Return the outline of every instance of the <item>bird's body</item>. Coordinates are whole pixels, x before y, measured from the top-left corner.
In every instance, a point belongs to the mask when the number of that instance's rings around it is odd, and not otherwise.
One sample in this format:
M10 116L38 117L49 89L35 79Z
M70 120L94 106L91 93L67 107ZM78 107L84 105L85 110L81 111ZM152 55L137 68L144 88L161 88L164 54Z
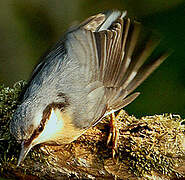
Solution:
M48 143L65 144L73 141L86 131L89 127L93 126L102 119L105 115L124 107L135 99L140 93L135 93L127 97L167 56L163 55L148 65L143 65L148 56L150 55L155 45L153 42L146 43L146 46L140 53L133 54L139 35L140 24L136 22L132 22L128 19L124 18L126 14L125 12L113 11L106 14L99 14L91 17L65 34L64 38L57 43L43 58L41 63L37 66L33 73L23 98L22 103L17 109L11 122L10 129L15 138L22 142L22 149L19 161L20 162L31 148L37 144L44 143Z

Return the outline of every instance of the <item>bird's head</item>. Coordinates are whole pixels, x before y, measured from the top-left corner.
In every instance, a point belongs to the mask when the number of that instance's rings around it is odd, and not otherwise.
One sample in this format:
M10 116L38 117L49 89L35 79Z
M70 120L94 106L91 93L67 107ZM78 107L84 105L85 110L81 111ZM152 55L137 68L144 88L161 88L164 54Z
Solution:
M60 132L63 126L63 122L61 118L59 118L61 107L57 107L54 103L41 107L43 106L38 106L34 103L29 100L24 102L17 108L17 109L13 116L13 118L10 124L10 128L11 132L17 140L17 141L22 143L22 148L18 164L22 161L32 147L38 144L48 142L55 142L57 138L58 132L59 130ZM35 106L32 105L34 104Z
M31 148L38 144L44 143L55 144L63 144L72 142L75 138L82 134L78 128L75 128L72 122L73 118L72 119L72 114L68 107L68 103L66 101L58 103L59 102L54 102L46 104L42 98L42 103L39 103L39 97L37 100L29 99L26 100L19 106L14 114L10 124L10 130L13 135L17 140L17 141L21 143L22 149L19 157L18 166L24 159Z

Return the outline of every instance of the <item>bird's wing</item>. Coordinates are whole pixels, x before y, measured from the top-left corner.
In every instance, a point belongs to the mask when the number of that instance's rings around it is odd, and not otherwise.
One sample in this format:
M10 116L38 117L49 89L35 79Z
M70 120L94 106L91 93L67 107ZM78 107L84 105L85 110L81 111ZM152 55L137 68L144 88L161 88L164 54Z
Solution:
M125 12L113 11L106 14L100 14L91 17L82 23L78 28L74 29L67 34L67 47L68 53L72 59L76 59L80 63L81 69L86 80L88 79L88 83L92 85L92 90L89 95L91 102L94 101L89 108L92 112L97 112L95 117L101 117L104 112L105 114L105 107L108 112L112 110L119 110L134 100L139 94L137 92L129 96L128 95L138 87L148 76L155 69L161 64L168 54L163 54L149 63L150 64L144 64L146 60L151 54L157 44L156 41L150 40L144 42L139 50L136 48L140 34L140 25L137 21L132 21L128 18L125 18ZM95 119L92 123L96 123L99 119ZM95 84L93 89L93 83ZM103 107L99 107L103 104Z

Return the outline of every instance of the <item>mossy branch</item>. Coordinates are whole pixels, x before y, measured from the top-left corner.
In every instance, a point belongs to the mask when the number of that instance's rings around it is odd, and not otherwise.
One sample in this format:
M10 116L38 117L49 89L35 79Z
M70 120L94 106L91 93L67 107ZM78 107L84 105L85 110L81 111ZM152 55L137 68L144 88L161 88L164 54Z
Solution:
M181 178L185 177L185 122L180 116L169 114L141 117L143 118L138 119L133 116L129 116L125 111L121 110L116 116L116 122L117 130L119 135L117 145L116 157L112 160L112 145L107 145L107 139L109 134L110 128L109 122L111 117L109 116L105 118L96 126L90 129L83 135L74 142L68 145L58 146L38 145L28 155L20 167L16 167L17 160L20 150L20 146L12 136L9 131L9 123L13 113L19 103L18 98L26 83L22 81L15 84L13 88L11 88L0 85L0 177L8 178L33 179L65 179L69 178L78 179L111 179L115 177L119 179L151 179L155 178L168 179Z

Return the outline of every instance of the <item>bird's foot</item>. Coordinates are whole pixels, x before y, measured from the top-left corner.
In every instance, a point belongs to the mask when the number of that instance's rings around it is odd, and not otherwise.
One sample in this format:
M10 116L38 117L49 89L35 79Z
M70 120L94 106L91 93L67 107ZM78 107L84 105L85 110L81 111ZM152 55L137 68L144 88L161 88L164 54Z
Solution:
M119 131L119 128L117 128L117 119L114 112L113 114L112 112L111 117L110 126L110 130L107 141L107 145L110 144L110 143L112 139L112 156L113 160L116 160L116 155L118 148Z

